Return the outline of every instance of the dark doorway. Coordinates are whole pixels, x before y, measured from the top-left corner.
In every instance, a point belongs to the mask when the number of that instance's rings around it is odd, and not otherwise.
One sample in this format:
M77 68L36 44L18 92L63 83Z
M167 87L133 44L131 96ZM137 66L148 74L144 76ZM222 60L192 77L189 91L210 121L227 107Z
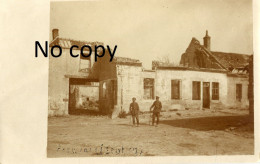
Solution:
M203 108L210 108L210 83L208 82L203 82Z
M114 93L115 95L115 80L112 80L111 83L111 88L110 86L111 91L110 89L111 96L110 94L111 97L110 102L112 110L113 109L115 104L114 99L115 101Z
M69 114L85 114L93 112L95 113L99 112L99 106L98 102L99 98L99 82L98 84L97 80L92 80L81 78L70 78L69 81Z

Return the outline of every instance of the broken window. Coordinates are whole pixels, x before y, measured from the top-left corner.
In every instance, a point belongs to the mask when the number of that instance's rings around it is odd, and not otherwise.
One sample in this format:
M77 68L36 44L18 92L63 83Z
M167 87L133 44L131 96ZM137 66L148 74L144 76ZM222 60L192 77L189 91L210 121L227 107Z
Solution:
M171 98L174 99L180 99L180 80L172 80L171 83Z
M150 78L145 78L144 81L144 99L154 99L154 79Z
M84 57L81 55L80 56L80 60L79 71L82 72L89 72L91 67L91 62L90 57ZM90 53L87 51L83 51L83 54L86 56Z
M200 100L201 90L201 82L199 81L193 81L192 84L192 100Z
M236 100L241 101L242 97L242 84L236 84Z
M212 100L219 100L219 83L217 82L212 82Z

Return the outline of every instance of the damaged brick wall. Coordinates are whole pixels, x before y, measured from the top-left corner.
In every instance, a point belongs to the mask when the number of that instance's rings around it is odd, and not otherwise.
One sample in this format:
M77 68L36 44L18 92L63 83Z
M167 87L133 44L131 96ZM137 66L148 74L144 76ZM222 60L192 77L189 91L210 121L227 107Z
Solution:
M201 46L199 41L195 38L192 38L192 39L188 47L185 52L185 53L182 54L180 62L180 65L187 67L198 68L209 68L218 69L222 69L222 67L220 66L212 55L209 55L210 52L202 46Z
M59 58L53 58L51 55L49 58L49 77L48 98L48 115L51 116L62 115L66 115L68 114L69 92L69 79L72 78L84 78L97 79L98 77L99 68L98 63L93 63L91 68L89 72L84 72L80 71L80 58L71 58L69 49L62 49L63 53ZM80 53L79 50L73 50L73 53L76 54ZM54 51L55 54L59 53Z

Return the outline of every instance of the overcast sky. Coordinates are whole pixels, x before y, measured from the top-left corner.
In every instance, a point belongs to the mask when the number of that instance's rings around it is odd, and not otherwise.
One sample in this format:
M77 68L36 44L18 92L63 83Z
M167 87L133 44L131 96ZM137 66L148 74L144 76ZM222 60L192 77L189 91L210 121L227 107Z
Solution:
M151 69L151 61L156 59L161 56L169 56L174 63L179 63L181 54L184 53L190 42L193 37L197 38L203 45L203 38L207 29L211 38L211 50L216 51L253 54L253 32L252 9L252 0L159 0L155 1L151 0L123 0L121 1L111 1L51 2L50 29L58 28L60 37L89 41L99 41L111 47L118 46L116 51L115 56L129 57L138 59L142 61L145 68Z

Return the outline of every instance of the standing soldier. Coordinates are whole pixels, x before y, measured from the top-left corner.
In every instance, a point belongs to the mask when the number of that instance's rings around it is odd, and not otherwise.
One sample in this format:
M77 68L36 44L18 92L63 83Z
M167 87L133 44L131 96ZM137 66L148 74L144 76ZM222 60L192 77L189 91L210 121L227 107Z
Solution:
M161 112L162 105L160 101L159 102L159 98L160 97L156 96L156 99L150 108L150 112L153 107L153 114L152 121L152 125L154 125L155 119L156 116L157 118L157 125L155 126L158 126L159 122L160 110Z
M132 99L133 102L130 104L129 111L131 112L133 123L133 127L135 124L135 118L137 121L137 126L139 126L139 107L138 103L134 102L136 101L136 99L134 96Z

